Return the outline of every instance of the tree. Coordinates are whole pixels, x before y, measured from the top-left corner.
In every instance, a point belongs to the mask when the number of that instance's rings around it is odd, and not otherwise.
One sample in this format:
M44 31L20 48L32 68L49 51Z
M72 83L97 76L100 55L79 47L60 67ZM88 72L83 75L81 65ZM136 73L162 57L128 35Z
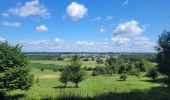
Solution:
M81 67L81 63L79 63L79 60L73 60L71 64L70 66L69 64L70 74L70 81L74 83L75 83L77 89L79 87L78 84L80 82L83 80L84 80L85 73L83 69Z
M28 89L32 86L33 80L33 78L31 74L30 73L31 69L28 65L28 58L26 54L22 52L21 51L21 47L19 45L13 46L7 43L2 43L1 41L0 46L0 89L7 90L21 89L23 90Z
M154 69L150 69L147 76L151 77L154 82L158 76L158 72L156 68L152 68Z
M99 56L96 60L97 64L103 64L104 63L103 59L100 59Z
M164 31L159 37L158 42L158 46L156 48L158 52L157 59L158 67L160 72L168 76L169 81L168 82L170 86L170 32L166 31Z
M66 67L62 72L60 78L60 82L64 83L66 88L67 82L71 81L71 82L75 83L77 89L79 87L78 84L80 82L83 80L84 80L85 73L83 69L81 67L81 63L79 61L79 56L75 55L76 56L73 56L71 64L66 66Z
M65 84L65 87L67 87L67 84L69 81L70 74L69 69L67 66L66 69L65 67L61 74L60 78L60 82Z

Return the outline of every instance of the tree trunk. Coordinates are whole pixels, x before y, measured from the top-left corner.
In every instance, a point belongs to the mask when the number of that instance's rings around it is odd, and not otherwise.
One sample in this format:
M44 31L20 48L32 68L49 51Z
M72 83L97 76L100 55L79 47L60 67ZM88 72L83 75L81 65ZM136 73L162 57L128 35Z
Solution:
M65 89L67 87L67 83L65 83Z
M74 83L76 84L76 88L78 88L78 86L79 88L78 83Z

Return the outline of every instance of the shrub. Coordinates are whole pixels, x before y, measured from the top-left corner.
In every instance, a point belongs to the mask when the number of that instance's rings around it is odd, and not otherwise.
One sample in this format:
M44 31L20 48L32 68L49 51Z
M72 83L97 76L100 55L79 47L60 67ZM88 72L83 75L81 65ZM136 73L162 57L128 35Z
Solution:
M40 71L44 71L44 68L41 68Z
M134 67L132 69L131 67L130 74L133 75L134 75L138 77L140 76L140 70L138 68Z
M120 75L120 80L126 81L126 80L128 77L126 73L124 73Z
M94 69L92 68L87 68L87 71L92 71Z
M148 71L148 72L147 76L151 77L154 82L158 76L158 70L155 68L151 69Z
M87 58L83 59L83 61L90 61L88 60L90 59Z
M100 75L107 74L107 72L105 68L106 67L101 67L97 66L97 67L93 69L92 75L95 76Z
M104 63L103 59L97 58L96 62L98 63L96 64L103 64Z

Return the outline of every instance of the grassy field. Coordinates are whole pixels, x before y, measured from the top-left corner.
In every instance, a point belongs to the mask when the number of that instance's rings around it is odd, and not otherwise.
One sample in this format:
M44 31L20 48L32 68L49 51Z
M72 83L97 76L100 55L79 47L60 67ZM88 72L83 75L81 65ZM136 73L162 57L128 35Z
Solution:
M34 75L34 84L31 88L31 89L27 91L17 90L9 92L8 93L7 99L14 99L29 100L33 99L34 100L38 100L42 99L47 100L55 99L60 100L170 100L170 95L169 97L170 89L158 82L153 83L150 78L146 77L143 73L139 78L135 76L128 76L128 77L127 81L120 81L119 79L120 75L116 74L109 76L111 75L97 76L90 76L92 75L88 74L92 72L89 72L84 81L83 81L79 84L80 88L76 88L74 87L75 85L71 83L68 84L68 88L63 88L63 84L59 82L60 72L55 70L49 70L51 69L63 67L65 65L69 64L69 62L67 61L52 61L34 60L30 60L31 64L30 65L33 69L31 73ZM85 61L81 63L88 68L89 67L93 68L97 66L96 62L89 61ZM45 68L43 71L40 69Z
M99 100L103 98L103 99L108 100L113 100L113 99L110 98L115 98L114 100L125 100L124 99L128 97L132 99L127 99L126 100L169 100L170 98L169 94L170 90L164 87L162 87L160 83L154 83L150 82L150 78L149 78L142 76L138 78L134 76L128 76L128 77L127 81L120 81L119 79L119 75L116 74L111 76L97 76L95 77L91 76L87 76L85 80L79 84L80 88L74 88L74 84L70 83L66 89L62 88L63 84L59 83L58 77L60 74L60 72L55 72L51 70L48 70L40 71L40 69L36 69L34 68L32 72L35 76L39 76L39 83L34 83L30 90L26 91L17 90L8 93L9 97L9 98L14 99L28 100L33 99L37 100L40 99L56 99L63 100L65 99L70 100L70 96L75 99L77 100L82 99L91 100L89 99L95 100L95 99ZM46 76L52 76L50 77L44 77ZM69 99L66 97L69 96ZM155 89L155 91L152 90Z
M60 66L64 66L70 64L70 62L68 61L56 61L42 60L32 60L29 62L33 63L46 64L56 65ZM97 66L97 65L100 66L104 66L104 64L98 64L94 61L81 61L82 65L82 67L93 68Z

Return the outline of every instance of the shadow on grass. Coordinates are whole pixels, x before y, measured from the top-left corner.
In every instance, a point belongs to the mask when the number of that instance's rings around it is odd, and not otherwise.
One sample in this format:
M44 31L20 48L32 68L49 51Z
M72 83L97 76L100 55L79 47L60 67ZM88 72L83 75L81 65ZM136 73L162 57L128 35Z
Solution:
M159 78L155 80L150 79L152 80L141 80L141 81L153 83L159 83L163 85L167 84L168 82L168 78Z
M57 86L53 88L57 89L61 89L72 88L77 88L74 86L66 86L68 87L62 86Z
M154 88L146 90L134 90L130 92L126 93L116 93L112 92L104 93L100 95L97 95L93 97L85 96L83 97L77 94L73 94L71 93L67 94L63 94L63 93L59 95L60 96L55 99L58 100L170 100L170 89L166 87L156 87L158 88Z
M2 99L0 99L1 100L17 100L22 98L25 97L25 94L18 94L14 95L8 95L6 96Z

